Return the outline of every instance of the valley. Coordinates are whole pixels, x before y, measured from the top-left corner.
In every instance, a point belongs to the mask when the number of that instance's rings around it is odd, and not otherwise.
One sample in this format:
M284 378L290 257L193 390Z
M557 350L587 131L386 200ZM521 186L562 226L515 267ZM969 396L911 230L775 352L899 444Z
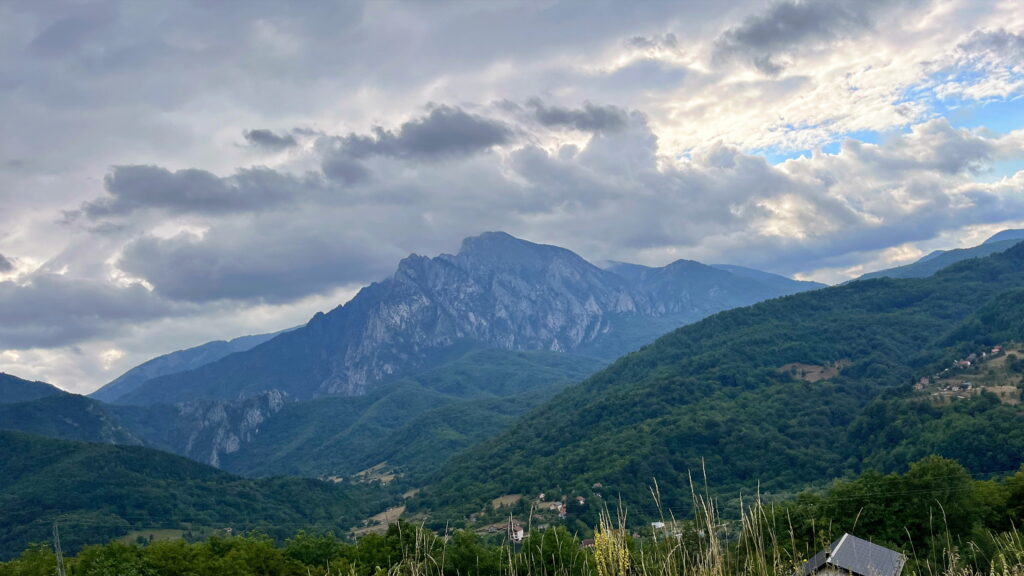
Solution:
M588 275L628 295L631 286L647 286L630 297L633 312L593 316L594 328L569 351L529 324L508 325L509 348L470 338L441 337L433 349L409 357L410 365L356 393L317 393L309 384L260 390L247 386L234 401L221 392L171 404L165 402L181 394L172 383L188 381L189 390L231 383L217 372L278 358L299 339L326 338L324 319L255 343L252 347L140 382L109 403L4 376L11 403L0 405L2 426L52 438L163 449L251 478L298 476L317 487L308 496L345 512L329 522L339 533L358 537L385 534L399 517L435 530L464 529L486 539L506 537L509 524L589 535L606 508L624 506L639 525L695 513L690 484L695 474L705 477L727 523L744 512L741 502L755 486L761 498L784 502L808 490L821 491L832 479L873 473L902 473L919 460L935 454L958 461L970 475L1004 475L1020 466L1024 445L1019 409L1024 309L1024 247L958 263L929 277L903 280L873 279L793 294L714 313L642 346L647 332L704 312L695 304L637 308L655 302L692 298L679 290L719 294L720 268L709 279L694 280L701 267L689 262L676 271L614 264L615 277L567 253L501 236L487 239L527 251L527 267L514 256L488 254L506 274L535 275L538 260L564 275L565 260L578 267L573 282ZM97 533L136 540L212 537L229 527L242 531L265 525L281 536L309 518L276 505L242 523L237 508L226 508L197 522L193 512L148 512L141 518L93 505L59 516L69 530L80 530L100 514L110 526ZM243 489L295 494L280 480L243 480L210 470L199 475ZM474 314L459 305L423 324L443 335L460 321L449 314ZM639 349L612 362L599 352L628 344ZM403 324L384 340L393 355L408 326ZM134 511L158 504L148 496L129 496ZM4 443L28 447L30 437L4 436ZM159 400L137 403L141 393L159 388ZM31 532L9 535L13 547L25 542ZM517 282L488 268L490 281ZM113 475L96 481L98 486L126 482ZM44 505L35 513L43 519L56 517ZM245 491L244 501L272 497ZM167 463L137 474L180 467ZM973 437L969 451L956 438ZM196 483L187 483L167 490L190 490ZM289 506L306 506L291 496Z

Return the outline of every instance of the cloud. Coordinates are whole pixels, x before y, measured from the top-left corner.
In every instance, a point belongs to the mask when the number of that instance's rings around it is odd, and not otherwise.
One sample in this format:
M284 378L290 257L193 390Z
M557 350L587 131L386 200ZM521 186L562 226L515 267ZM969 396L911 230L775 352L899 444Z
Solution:
M298 214L299 218L270 216L262 219L224 222L206 232L202 237L187 232L168 238L144 236L131 241L124 248L117 266L129 275L144 279L153 286L156 294L169 300L202 303L224 300L282 303L325 292L344 284L378 279L390 272L397 256L385 246L376 245L360 233L351 233L333 228L331 218L313 213Z
M942 60L939 69L932 73L937 82L933 89L937 97L944 100L987 101L1012 98L1024 92L1024 36L1004 29L989 30L975 30L958 45L950 58Z
M321 167L323 173L328 180L338 181L349 185L363 182L369 179L371 175L370 170L357 160L349 156L345 150L334 150L324 155Z
M993 159L998 147L996 142L982 137L965 130L959 130L952 127L946 119L935 119L914 126L909 133L892 138L883 146L867 144L851 139L844 142L844 151L855 157L856 161L870 168L873 175L885 174L891 177L906 171L927 171L950 175L965 173L977 173Z
M350 184L369 179L370 172L361 161L379 156L413 160L434 161L468 156L512 141L513 133L510 127L499 121L468 113L457 107L442 105L432 107L427 115L402 123L396 131L375 127L371 135L353 133L343 137L325 137L320 144L320 148L325 150L322 162L322 170L327 178Z
M316 182L306 181L265 168L242 169L232 176L221 178L205 170L189 169L173 171L158 166L135 165L131 166L117 166L103 179L107 196L83 204L80 212L93 219L127 215L137 211L154 209L174 214L224 214L239 212L268 210L289 203L301 201L304 193L316 188Z
M66 277L60 274L36 273L28 281L18 283L11 281L0 282L0 349L50 348L77 343L88 339L113 335L128 324L162 317L172 312L171 308L138 283L122 288L103 281Z
M50 58L62 56L82 49L83 45L93 38L111 24L114 20L112 7L101 5L87 7L77 7L71 10L72 14L56 20L48 25L34 37L28 45L30 50L37 55Z
M2 254L0 254L0 273L10 272L14 270L14 266L13 262Z
M557 106L547 106L539 99L532 99L526 104L533 110L536 120L541 124L548 127L565 127L587 132L601 132L622 130L626 127L628 115L626 111L614 106L598 106L586 101L582 108L573 109Z
M644 50L667 49L674 50L678 48L678 39L674 33L667 33L663 35L650 35L652 36L639 35L631 37L626 40L626 45L630 47Z
M775 75L785 69L785 64L780 58L815 44L823 44L870 29L872 25L871 11L884 3L879 1L845 2L841 0L788 0L775 3L762 13L748 17L739 25L722 32L714 42L713 57L719 61L731 58L745 59L766 74Z
M1019 66L1024 57L1024 36L1004 29L996 30L979 30L974 32L964 41L958 45L958 50L965 59L977 62L981 61L1001 64L1009 62Z
M408 158L435 158L449 156L463 156L486 150L495 146L509 143L512 138L512 130L502 122L467 113L460 108L442 105L433 107L427 115L401 124L396 132L377 127L372 136L351 135L341 140L343 149L355 157L378 155Z
M1018 128L1013 101L1023 90L1019 11L1012 2L840 2L836 0L633 4L552 2L541 7L484 3L405 4L385 11L372 1L281 7L269 4L176 3L159 10L124 9L132 3L113 0L101 4L23 3L0 12L0 103L5 129L0 139L0 245L22 272L40 267L38 286L19 275L19 306L46 306L26 296L44 285L43 273L73 285L48 294L71 299L93 289L117 297L135 277L154 289L136 305L154 307L138 318L109 306L61 337L26 337L26 341L67 343L98 359L90 383L103 376L100 355L111 348L127 350L126 364L182 344L288 326L263 319L265 308L290 309L289 322L339 302L338 286L379 280L408 252L431 254L456 249L462 237L492 228L574 249L586 256L660 264L679 257L740 263L806 274L884 261L890 246L956 236L964 227L1020 218L1021 180L1013 175L1024 136L996 138ZM89 365L85 357L60 347L60 356L26 354L16 367ZM161 337L168 322L188 332L173 341ZM53 216L77 207L78 218L56 223ZM56 318L40 323L39 334L61 329ZM976 104L999 99L1007 106L983 110ZM954 126L926 121L941 116L955 117ZM780 163L792 151L810 157ZM308 126L306 131L267 129L280 126ZM249 167L257 150L265 167ZM488 103L519 102L518 110ZM958 124L986 126L963 132Z
M243 135L247 142L254 147L263 148L272 151L280 151L297 146L298 142L293 135L289 134L280 135L268 129L254 129L244 131Z

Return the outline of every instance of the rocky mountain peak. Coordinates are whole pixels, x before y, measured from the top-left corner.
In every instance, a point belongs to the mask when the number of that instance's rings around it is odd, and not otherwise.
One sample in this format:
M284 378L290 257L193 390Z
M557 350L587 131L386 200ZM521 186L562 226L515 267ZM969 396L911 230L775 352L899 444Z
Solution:
M780 288L691 261L680 261L662 269L622 264L618 270L603 270L567 249L525 241L503 232L489 232L465 239L459 253L427 257L414 254L402 260L391 277L362 289L349 303L314 318L307 326L178 378L152 380L151 394L167 400L190 391L199 398L228 399L252 396L268 389L283 389L297 400L326 395L362 395L378 382L430 365L448 347L465 341L510 350L582 351L603 357L616 357L654 339L664 332L717 311L804 289L795 282ZM136 403L143 394L131 397Z

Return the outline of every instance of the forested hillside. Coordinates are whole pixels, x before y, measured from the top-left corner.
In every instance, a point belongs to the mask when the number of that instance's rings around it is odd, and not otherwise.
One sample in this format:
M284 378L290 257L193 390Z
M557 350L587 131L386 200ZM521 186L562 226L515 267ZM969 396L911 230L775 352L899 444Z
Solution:
M10 404L30 401L45 397L63 394L61 390L47 383L29 381L4 373L0 373L0 404Z
M806 559L848 532L905 554L907 561L903 573L941 576L1014 575L1024 554L1024 541L1016 527L1024 508L1024 470L993 480L974 480L959 463L931 456L912 465L906 474L885 475L871 471L857 478L835 482L825 490L778 502L748 501L743 523L722 518L709 506L706 516L667 518L659 525L643 525L626 511L613 508L586 531L573 534L561 526L538 529L527 528L522 542L511 542L505 529L490 533L456 529L435 533L408 522L393 523L384 533L367 535L352 543L332 534L301 531L281 541L259 533L218 534L198 542L152 539L144 534L128 544L117 542L89 547L66 561L72 575L222 576L226 574L376 576L383 574L419 574L425 576L501 576L505 575L624 576L631 574L773 576L793 574ZM26 549L17 559L0 564L0 576L53 576L58 565L52 549L45 544ZM697 505L708 503L697 495Z
M470 346L442 366L381 386L366 396L322 398L310 401L288 404L262 427L258 436L223 458L223 468L234 472L253 475L289 474L311 476L347 476L381 464L389 471L422 479L458 451L502 431L523 414L547 400L568 385L585 378L604 365L603 361L573 354L537 351L509 351Z
M278 478L262 480L243 479L180 457L145 448L93 444L56 440L14 432L0 432L0 557L10 558L31 542L50 540L53 523L59 522L65 547L73 552L86 543L98 543L136 531L171 530L198 537L219 529L252 530L283 536L304 528L342 531L375 512L388 498L375 486L338 485L312 480Z
M861 470L864 461L888 471L904 470L912 461L931 452L961 459L973 474L1016 469L1024 456L1024 421L1016 404L1004 404L985 393L959 402L934 404L927 395L915 397L910 384L967 355L1023 336L1024 246L1019 245L999 255L960 263L927 279L861 281L722 313L670 334L621 360L521 419L511 430L456 457L436 478L417 505L449 520L482 509L488 500L504 494L597 494L634 503L647 500L651 483L657 478L667 508L685 512L689 499L688 474L706 469L710 485L731 499L743 491L788 492Z

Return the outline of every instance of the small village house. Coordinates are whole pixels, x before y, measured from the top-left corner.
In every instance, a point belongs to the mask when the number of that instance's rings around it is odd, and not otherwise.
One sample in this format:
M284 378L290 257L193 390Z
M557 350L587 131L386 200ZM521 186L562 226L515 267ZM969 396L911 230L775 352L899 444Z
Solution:
M853 536L847 533L810 559L803 566L794 576L899 576L906 561L906 557L898 552Z
M512 542L518 543L523 541L525 534L524 528L517 521L511 520L509 524L509 528L508 532L509 538Z

